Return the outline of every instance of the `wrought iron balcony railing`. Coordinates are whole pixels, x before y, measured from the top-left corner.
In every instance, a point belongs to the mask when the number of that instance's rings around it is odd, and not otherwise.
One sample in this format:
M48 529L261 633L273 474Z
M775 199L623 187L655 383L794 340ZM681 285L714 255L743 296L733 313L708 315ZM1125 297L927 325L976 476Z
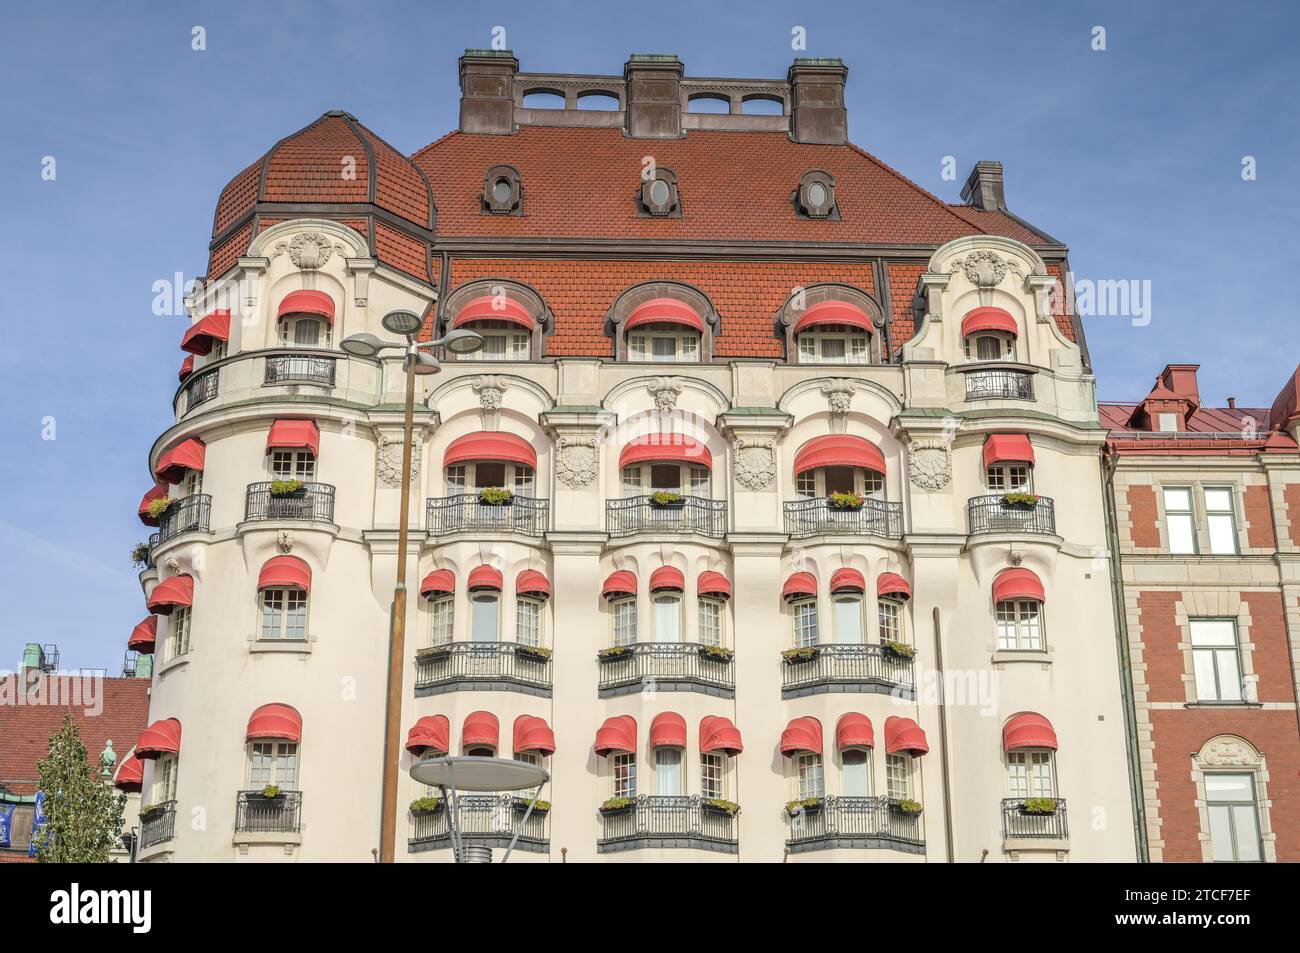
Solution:
M301 826L302 791L283 791L274 797L267 797L260 791L240 791L237 795L235 831L247 833L299 833Z
M502 690L549 696L552 688L551 661L548 652L513 642L453 642L419 650L416 656L415 689L426 694L437 694L458 690Z
M788 655L783 661L782 692L784 699L830 692L895 693L908 697L915 693L914 660L883 646L874 644L825 644L811 646L804 653Z
M803 498L784 503L785 531L793 537L804 537L827 534L865 535L886 538L900 538L902 534L902 503L882 501L868 498L859 509L842 509L831 506L827 498Z
M1068 839L1068 828L1066 806L1066 800L1059 798L1036 798L1035 801L1051 801L1055 806L1054 813L1028 813L1025 809L1027 799L1019 798L1002 799L1002 822L1004 839L1048 839L1063 840Z
M973 498L968 501L969 534L974 535L989 533L1010 532L1055 535L1054 499L1038 496L1036 504L1006 503L1001 494Z
M664 691L695 691L727 698L734 697L734 679L732 659L728 651L696 643L651 643L625 645L605 650L598 657L600 672L598 690L601 698L640 692L645 686Z
M640 795L624 808L601 811L602 833L597 843L598 852L603 853L642 848L692 848L736 854L738 848L737 818L710 805L699 796L656 796Z
M311 520L332 522L334 513L335 486L321 483L305 483L301 489L290 495L272 495L270 481L248 484L246 496L245 520Z
M159 544L183 533L194 531L208 531L210 527L211 496L207 494L193 494L174 501L160 518L157 535Z
M841 848L890 849L914 853L924 853L924 836L922 832L920 815L900 812L896 802L885 796L826 796L816 805L802 808L789 818L790 830L787 845L792 853Z
M305 353L301 354L281 354L266 357L264 384L307 383L329 386L335 385L336 367L336 358L317 354Z
M458 829L461 840L468 846L508 847L517 831L516 850L545 853L548 847L547 819L550 811L540 811L534 808L525 821L529 797L508 794L461 794L456 797ZM409 845L414 851L449 848L451 844L447 803L441 801L436 810L411 814Z
M611 537L623 537L639 533L696 534L714 538L723 538L727 528L727 501L686 495L674 504L655 504L651 496L645 495L608 500L606 504L606 529Z
M973 370L965 373L966 401L993 398L1004 398L1028 400L1034 400L1033 373L1025 371L992 368L983 370Z
M218 392L219 378L219 367L196 373L187 380L184 386L187 413L203 403L216 397Z
M444 535L466 530L510 532L539 538L547 531L549 522L549 500L519 495L514 495L509 503L494 505L480 502L479 493L467 493L441 498L431 498L426 501L427 531L433 535Z
M140 847L146 847L169 840L174 836L174 830L176 810L176 800L171 800L155 805L152 810L140 815Z

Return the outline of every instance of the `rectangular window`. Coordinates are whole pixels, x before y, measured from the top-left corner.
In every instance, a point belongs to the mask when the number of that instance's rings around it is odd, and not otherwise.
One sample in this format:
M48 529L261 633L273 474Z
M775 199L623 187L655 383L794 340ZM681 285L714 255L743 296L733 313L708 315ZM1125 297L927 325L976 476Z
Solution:
M821 341L821 352L822 360L828 363L844 363L846 351L846 342L844 338L824 337Z
M1054 788L1051 753L1046 751L1016 751L1007 753L1008 789L1008 796L1012 798L1047 798L1054 797Z
M715 599L704 598L699 600L698 607L699 629L699 640L701 644L713 646L722 646L722 603Z
M987 484L989 489L996 492L1029 492L1031 488L1031 468L1026 464L998 464L987 468L986 472Z
M622 469L622 478L623 492L624 496L636 496L641 495L641 489L642 485L641 476L641 470L639 466L629 466Z
M816 475L814 470L806 470L798 475L796 479L796 491L799 496L812 498L817 496L816 487Z
M274 785L285 790L296 790L298 782L298 758L296 742L268 740L252 742L250 746L250 790L260 790L268 785Z
M724 756L717 753L700 753L700 793L702 798L709 799L724 799L726 796Z
M862 600L857 597L836 597L834 601L835 611L835 639L838 644L859 644L863 643L862 608Z
M514 486L513 491L516 496L533 497L535 474L533 468L525 465L518 464L514 465L513 481Z
M274 479L282 480L295 479L307 482L314 480L315 476L315 460L311 452L298 450L274 450L271 454L271 474Z
M681 641L681 601L677 596L669 595L657 595L654 599L655 641L662 643L675 643Z
M628 338L629 359L633 361L645 361L646 357L646 338L642 335L633 335Z
M998 648L1002 650L1024 650L1037 651L1043 648L1041 616L1041 603L1029 600L1008 600L997 603L996 608Z
M892 800L902 800L910 798L910 764L911 758L907 755L891 753L886 755L887 795Z
M653 358L654 362L672 362L676 360L677 340L672 337L653 337L651 341Z
M842 769L842 794L848 797L867 797L871 795L869 750L861 749L847 749L841 753Z
M689 489L690 495L706 498L710 497L710 471L705 467L692 465L689 469Z
M518 598L516 602L516 641L521 644L533 646L540 646L541 614L541 604L536 599Z
M872 499L879 500L884 500L884 474L869 470L862 470L862 491L864 495Z
M880 598L878 602L879 634L879 639L882 644L888 642L904 643L903 633L901 621L901 605L893 599Z
M981 361L992 360L998 360L1003 357L1004 349L1002 340L995 335L983 335L975 338L976 352L976 359Z
M815 361L816 357L816 339L810 335L800 335L798 341L798 350L800 363L811 363Z
M451 642L453 637L454 613L454 597L450 596L434 598L430 603L431 625L431 645L443 645Z
M1190 620L1190 630L1197 699L1201 701L1239 702L1243 699L1240 653L1235 620Z
M155 763L155 773L152 803L158 804L176 800L178 761L176 754L162 754Z
M198 470L186 470L180 485L180 497L187 497L199 494L202 490L202 472Z
M807 600L793 604L793 631L795 647L808 647L818 644L817 612L815 600Z
M1211 772L1205 775L1206 800L1212 850L1213 862L1258 862L1262 860L1257 806L1252 775L1244 774Z
M1233 508L1233 492L1231 488L1214 488L1206 487L1204 491L1204 495L1211 554L1237 554L1237 538Z
M306 640L306 619L307 593L298 589L267 589L262 591L261 629L260 636L262 640L286 639L291 640Z
M477 642L497 642L498 636L499 596L494 593L477 593L472 597L471 640Z
M190 642L190 608L186 606L179 606L174 609L169 618L169 643L168 660L188 654Z
M1174 413L1163 412L1158 414L1158 428L1160 432L1177 432L1179 429L1179 415Z
M680 796L684 794L684 785L682 757L682 749L661 747L655 750L655 793L659 796Z
M1189 488L1164 488L1163 493L1170 554L1196 554L1195 527L1192 506L1191 492Z
M511 343L510 356L512 360L526 360L529 356L529 346L530 340L528 335L524 334L515 334L511 336Z
M824 781L822 761L821 755L812 753L802 753L795 756L798 793L799 799L818 798L824 797Z
M612 797L635 798L637 790L636 781L636 769L635 754L621 753L609 757L612 780Z
M466 467L463 465L454 465L446 468L446 480L448 495L455 495L463 493L466 487Z
M612 603L613 621L613 645L618 646L633 645L637 640L637 609L635 597L616 600Z

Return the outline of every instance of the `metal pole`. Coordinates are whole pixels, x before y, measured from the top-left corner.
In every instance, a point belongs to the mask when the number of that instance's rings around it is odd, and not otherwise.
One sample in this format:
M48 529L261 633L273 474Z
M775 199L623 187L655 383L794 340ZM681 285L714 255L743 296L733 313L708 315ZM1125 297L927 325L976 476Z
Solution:
M516 826L515 832L511 840L506 853L502 861L503 864L508 862L510 856L515 847L521 832L533 812L534 806L547 779L543 779L538 785L521 821Z
M406 389L403 434L398 554L392 616L390 620L389 661L386 708L381 823L381 863L393 863L395 858L398 766L400 758L400 723L405 649L404 644L407 601L406 575L409 521L410 479L413 433L413 418L415 383L415 355L409 351L404 364Z

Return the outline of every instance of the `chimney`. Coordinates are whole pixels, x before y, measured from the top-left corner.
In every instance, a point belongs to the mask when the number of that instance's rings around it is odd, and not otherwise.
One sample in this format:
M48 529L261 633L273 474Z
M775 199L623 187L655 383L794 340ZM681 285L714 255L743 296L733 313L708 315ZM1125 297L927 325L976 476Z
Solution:
M1226 398L1228 409L1236 409L1236 396L1230 396Z
M791 135L795 142L842 145L847 142L847 114L844 101L844 94L848 70L840 58L796 58L787 75L791 90Z
M967 204L983 210L1006 210L1004 191L1003 168L1001 162L986 160L976 162L961 192L961 200Z
M626 87L626 132L632 138L677 138L681 136L681 96L680 85L684 66L675 54L633 54L625 64L624 76Z
M1160 373L1160 380L1166 388L1179 397L1189 401L1195 406L1199 406L1199 394L1197 380L1197 372L1200 365L1180 365L1170 364Z
M459 128L462 132L486 134L507 135L514 132L514 80L519 64L511 50L467 49L459 61L461 99Z

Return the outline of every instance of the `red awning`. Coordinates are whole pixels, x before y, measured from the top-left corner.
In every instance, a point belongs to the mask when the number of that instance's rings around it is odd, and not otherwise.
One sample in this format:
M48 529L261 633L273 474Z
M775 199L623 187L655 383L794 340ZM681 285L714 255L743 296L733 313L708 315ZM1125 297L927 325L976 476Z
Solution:
M689 327L702 333L705 329L704 320L692 307L681 301L669 298L655 298L638 305L627 318L625 326L628 330L641 325L657 323L675 324Z
M617 596L635 595L637 586L636 576L631 571L616 571L607 578L603 586L602 593L606 599Z
M877 591L878 597L890 597L908 599L911 595L909 583L901 576L890 571L879 575L877 582Z
M159 459L155 472L158 479L167 484L180 483L186 470L203 471L205 456L205 444L197 438L190 438L163 454Z
M167 753L179 754L181 742L181 723L176 719L172 718L152 722L141 734L135 748L136 754L141 758L153 759Z
M314 420L288 419L280 419L273 422L268 435L267 452L276 449L306 449L315 457L319 452L319 428Z
M704 571L697 577L697 595L702 596L714 596L724 598L730 598L732 594L732 588L730 582L720 573L713 571Z
M1008 312L1003 309L995 307L977 307L966 314L962 322L962 334L963 338L975 332L989 330L1006 332L1013 335L1017 335L1017 324L1015 318Z
M535 326L535 321L529 312L521 303L503 295L488 295L473 299L461 308L452 322L452 328L458 328L473 322L488 320L508 322L522 327L531 332Z
M804 444L796 454L794 468L795 476L808 470L831 466L844 466L861 468L881 473L886 472L885 462L881 451L869 441L861 437L844 434L832 434L813 438Z
M1035 463L1034 452L1027 436L1020 434L992 434L986 438L983 448L983 461L985 468L999 462L1009 461Z
M440 569L430 572L423 580L420 587L420 595L425 596L455 594L455 575L450 569Z
M117 789L127 792L139 792L142 788L144 764L137 751L133 749L118 767L114 780L114 784Z
M268 560L260 570L257 589L278 588L297 589L310 592L312 575L310 567L303 559L290 555L278 555Z
M191 354L186 356L181 365L178 372L178 378L182 383L194 372L194 355Z
M728 718L720 716L706 716L701 719L699 730L699 745L701 753L721 751L731 757L743 753L743 744L739 730Z
M783 587L782 596L788 600L792 598L808 596L815 596L817 587L815 578L808 572L798 572L791 575L786 581Z
M822 753L822 731L820 723L816 718L806 716L792 719L781 735L780 744L782 754L787 756L798 753Z
M886 719L884 728L887 753L906 752L917 758L929 751L925 732L910 718L891 716Z
M444 467L468 461L492 461L509 462L536 467L536 454L532 445L525 439L512 433L498 432L475 432L459 437L448 446L444 455Z
M520 595L527 595L541 597L548 597L552 594L550 584L545 575L539 571L530 569L522 571L516 578L516 593Z
M157 616L150 615L134 627L128 640L127 647L128 651L134 651L144 654L152 654L155 650L157 631Z
M215 341L229 341L230 310L218 310L210 313L195 323L185 332L180 346L182 350L199 355L206 355L210 352Z
M553 731L543 718L522 714L515 720L513 732L514 752L519 753L535 752L544 756L550 756L555 752L556 746Z
M169 615L177 607L188 607L193 604L194 578L188 575L176 575L163 580L153 589L145 602L150 613Z
M823 301L808 308L796 322L794 330L796 334L817 326L835 325L856 327L871 333L874 329L871 319L864 311L855 305L840 301Z
M850 591L857 592L865 592L866 588L865 579L861 573L851 568L842 568L837 570L832 574L830 582L830 591L834 593Z
M623 447L618 464L620 468L644 462L675 462L712 467L711 453L705 445L685 435L673 433L653 433L636 438Z
M686 748L687 731L685 719L678 713L669 711L657 714L651 723L650 740L651 749L663 747Z
M467 584L468 589L472 591L478 589L492 589L501 590L503 586L503 577L501 572L492 566L480 565L469 573Z
M670 566L661 566L651 574L649 587L651 592L669 589L681 591L685 589L683 572Z
M842 751L848 748L874 747L874 731L871 721L866 715L855 712L847 712L839 718L836 728L836 739L837 749Z
M333 299L327 293L317 290L297 290L283 297L278 310L278 317L296 314L316 315L323 318L332 324L335 316L335 307Z
M259 707L251 714L246 731L246 741L269 738L287 740L295 743L300 741L302 721L300 714L291 706L280 703L269 703Z
M595 753L602 758L612 753L635 753L637 728L635 720L630 715L608 717L598 730L594 746Z
M154 500L163 498L168 495L168 486L164 483L158 483L142 497L138 511L139 518L145 525L155 527L159 525L159 518L149 514L149 507Z
M450 747L450 723L446 715L422 716L409 731L405 746L407 751L418 757L430 750L443 754L449 753Z
M1045 601L1044 591L1041 581L1032 571L1019 567L1004 569L995 578L993 584L993 599L994 603L1015 599Z
M499 725L497 717L492 713L480 710L469 713L463 722L461 744L462 750L473 747L489 747L496 751L499 746Z
M1032 712L1021 712L1011 717L1004 726L1003 731L1004 751L1009 751L1025 748L1045 748L1056 750L1058 746L1057 737L1049 720L1040 714Z

